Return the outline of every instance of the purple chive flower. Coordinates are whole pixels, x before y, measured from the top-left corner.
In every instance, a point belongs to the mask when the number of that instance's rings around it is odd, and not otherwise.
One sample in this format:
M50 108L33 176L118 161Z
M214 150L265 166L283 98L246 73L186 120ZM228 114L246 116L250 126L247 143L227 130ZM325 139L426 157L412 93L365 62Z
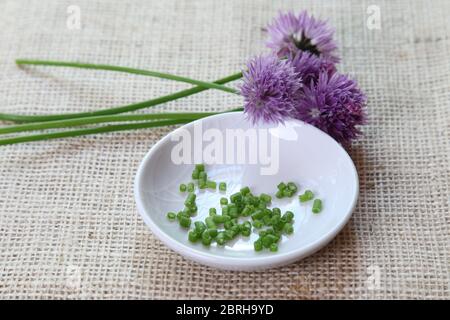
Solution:
M289 58L296 72L300 74L305 85L309 85L312 83L316 84L321 72L326 72L330 76L336 72L336 68L334 63L327 59L319 57L309 52L299 51L295 54L290 54Z
M337 47L333 39L334 29L329 26L326 21L316 20L313 16L309 16L306 11L302 11L297 17L292 12L282 13L266 28L269 38L267 45L270 48L281 58L285 57L292 53L294 54L299 51L306 51L329 60L330 62L337 63L339 59L336 54Z
M356 82L344 75L336 73L330 76L326 72L322 72L319 76L317 84L312 84L303 88L304 95L297 109L297 118L315 126L327 133L343 145L348 145L353 140L357 138L361 133L357 126L365 124L366 120L365 109L366 96L360 90L357 86Z
M283 123L285 119L292 117L300 100L302 84L301 78L288 60L280 60L274 55L258 56L247 63L247 71L243 71L243 83L241 87L241 93L244 98L244 111L248 117L254 124L260 120L267 122Z

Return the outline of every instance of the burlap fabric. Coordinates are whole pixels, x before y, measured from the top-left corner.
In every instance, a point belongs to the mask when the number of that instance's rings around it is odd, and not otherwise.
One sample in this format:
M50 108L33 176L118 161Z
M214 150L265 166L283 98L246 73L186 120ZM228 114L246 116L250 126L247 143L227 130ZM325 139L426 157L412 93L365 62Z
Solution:
M164 246L153 236L137 213L132 192L132 183L138 164L152 145L173 128L151 129L136 132L111 134L4 147L0 148L0 298L11 298L88 298L200 298L204 299L235 298L317 299L324 298L450 298L450 216L449 203L450 171L449 167L450 139L450 1L309 1L154 1L34 1L2 0L0 6L0 112L39 114L92 110L144 100L190 86L162 80L107 72L49 68L17 68L13 60L18 57L83 61L131 66L164 71L210 80L231 74L240 69L247 58L264 50L262 28L281 9L305 9L329 20L336 28L342 61L341 70L356 76L369 97L370 123L364 130L366 136L349 151L359 170L361 188L359 202L350 222L331 244L313 256L292 265L259 273L223 272L188 261ZM145 112L164 110L220 110L240 104L240 99L217 91L210 91ZM381 29L368 29L368 5L377 5L381 13ZM69 5L79 6L81 14L81 30L67 27Z

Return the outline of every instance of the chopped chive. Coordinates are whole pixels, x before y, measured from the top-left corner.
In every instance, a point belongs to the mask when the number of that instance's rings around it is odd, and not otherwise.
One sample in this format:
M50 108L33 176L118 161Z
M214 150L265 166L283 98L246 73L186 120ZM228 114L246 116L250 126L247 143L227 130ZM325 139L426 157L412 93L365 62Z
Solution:
M206 189L207 187L206 181L202 180L199 180L198 185L200 190L201 189Z
M291 190L287 188L283 190L283 196L286 197L291 197L293 194Z
M225 233L222 231L218 232L218 233L216 237L216 240L217 244L223 246L221 245L225 245L226 241L225 237Z
M228 199L223 197L220 199L220 204L223 205L227 205L228 203Z
M199 172L205 171L205 167L204 164L196 164L195 166L195 170L197 170Z
M282 191L287 187L285 183L281 182L277 185L278 190Z
M207 180L206 183L206 187L210 189L214 189L215 191L217 184L217 183L213 181L209 180Z
M189 207L194 205L195 203L196 197L195 193L189 193L184 203L185 205Z
M214 223L218 224L222 224L227 221L231 219L229 216L223 215L216 215L212 217Z
M293 182L288 182L287 186L288 188L289 189L294 192L297 192L298 189L295 183Z
M223 205L222 208L222 215L224 215L228 216L228 207L227 205Z
M242 201L242 194L239 192L232 194L230 197L231 202L234 203L238 203Z
M207 226L201 221L196 221L194 224L194 229L198 234L202 234L207 228Z
M258 209L259 210L256 210L251 216L253 221L254 220L258 220L262 219L264 214L263 211Z
M199 173L199 180L201 180L205 182L206 182L207 178L207 176L206 172L202 171Z
M276 197L276 198L280 199L284 197L284 195L283 190L278 190L275 195Z
M193 230L188 233L188 240L192 242L197 242L199 240L199 236L197 232Z
M194 183L191 182L187 184L187 191L190 192L194 192L195 188L195 187Z
M200 173L199 171L195 169L192 173L192 179L196 180L199 179L199 173Z
M250 216L254 208L253 207L253 206L247 204L244 208L241 213L244 217Z
M315 199L313 203L312 210L312 212L316 214L321 212L322 208L322 201L319 199Z
M173 212L168 212L167 214L167 218L171 221L177 220L176 219L176 214Z
M219 190L221 191L225 191L227 190L227 186L225 182L220 182L219 185Z
M289 211L286 211L284 215L283 216L283 220L284 218L285 222L291 222L293 220L294 216L293 212Z
M272 197L270 195L262 193L260 196L260 199L266 203L270 203L272 201Z
M241 235L245 236L246 237L250 236L251 232L251 229L249 228L245 228L240 231Z
M294 232L293 225L289 223L286 223L283 227L283 232L287 234L292 234Z
M280 208L276 207L272 209L273 214L281 215L281 211Z
M208 217L205 219L205 223L207 228L216 228L216 226L215 219L213 219L217 216L212 216L214 217Z
M278 247L277 243L272 243L270 246L269 250L272 252L276 252L278 251Z
M185 228L189 228L191 224L191 219L188 217L182 216L179 220L179 222L180 226L181 226Z
M211 244L212 240L212 238L208 231L209 230L205 230L202 234L201 239L202 237L202 244L206 246L209 246Z
M308 190L306 190L303 194L299 196L299 199L301 203L306 202L312 200L314 197L314 195L312 191Z
M261 240L259 239L255 241L254 244L254 250L257 251L261 251L263 249L263 245Z
M179 188L180 192L185 192L187 188L185 184L180 184Z
M250 193L250 189L247 185L246 187L244 187L240 189L240 193L244 196Z
M260 220L256 220L252 222L253 226L254 227L258 229L262 228L264 226L263 222L260 221Z
M217 214L217 212L215 208L210 208L209 211L209 216L213 216Z
M208 228L207 231L212 238L216 238L218 234L218 230L215 228Z

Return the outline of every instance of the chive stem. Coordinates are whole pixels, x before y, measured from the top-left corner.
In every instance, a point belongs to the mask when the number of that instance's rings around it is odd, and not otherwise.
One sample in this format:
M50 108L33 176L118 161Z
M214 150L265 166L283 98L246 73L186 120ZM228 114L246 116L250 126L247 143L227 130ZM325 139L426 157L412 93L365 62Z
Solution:
M151 121L129 124L110 125L92 128L50 133L31 135L4 139L0 139L0 145L8 145L29 142L62 138L89 135L109 132L133 130L156 127L172 125L181 124L187 123L192 121L192 119L172 119L174 120Z
M129 112L154 106L185 97L207 90L208 89L197 85L196 87L191 88L179 91L171 94L148 100L132 104L89 112L47 115L29 115L7 114L0 113L0 120L3 120L15 122L39 122L59 120L79 118L85 118L94 116L98 116L115 114ZM215 81L215 83L222 84L230 82L242 78L242 73L240 72Z
M237 94L238 93L235 89L227 87L221 84L197 80L186 77L165 73L159 72L126 67L101 64L96 64L76 62L54 61L42 60L16 59L16 65L33 65L42 66L65 67L70 67L84 69L104 70L117 72L121 72L140 75L148 76L192 84L209 89L215 89L225 91L225 92Z
M75 126L88 125L109 122L115 122L138 121L164 119L187 119L194 120L213 115L218 114L218 112L203 112L201 113L165 113L143 114L121 115L113 115L97 116L85 118L79 118L63 120L48 121L31 123L21 124L13 126L0 127L0 135L19 132L50 129L71 127ZM231 111L237 111L242 109L232 109Z

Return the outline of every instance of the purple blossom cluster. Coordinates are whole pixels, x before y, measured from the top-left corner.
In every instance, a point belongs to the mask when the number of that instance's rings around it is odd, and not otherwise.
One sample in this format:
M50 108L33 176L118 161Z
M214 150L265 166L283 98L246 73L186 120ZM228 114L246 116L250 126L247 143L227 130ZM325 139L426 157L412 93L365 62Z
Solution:
M244 99L244 110L248 118L255 123L259 121L281 123L290 118L299 119L315 126L328 134L342 144L347 145L360 136L361 132L358 127L366 123L366 96L358 87L356 82L347 76L337 72L336 65L339 61L337 54L337 46L333 39L334 30L324 21L316 19L305 11L297 15L291 13L281 14L266 28L269 38L267 46L272 50L271 54L255 57L248 62L247 68L244 72L244 82L240 89Z

